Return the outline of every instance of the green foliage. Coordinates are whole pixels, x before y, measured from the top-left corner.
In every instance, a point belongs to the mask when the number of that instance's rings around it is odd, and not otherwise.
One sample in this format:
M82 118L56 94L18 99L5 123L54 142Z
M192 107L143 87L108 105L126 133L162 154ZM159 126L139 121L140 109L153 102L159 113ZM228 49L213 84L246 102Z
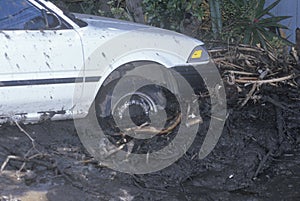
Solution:
M225 14L229 11L229 16L234 19L229 20L229 34L235 38L237 38L239 43L249 44L254 46L259 45L265 49L273 48L271 41L274 41L275 38L281 42L287 45L292 45L292 43L278 35L278 29L287 29L289 28L279 23L283 20L289 18L289 16L275 16L270 13L271 10L278 5L281 0L277 0L266 8L265 4L265 0L227 0L232 9L231 13L227 6L227 10L225 10Z
M211 19L212 29L214 36L214 38L217 38L222 31L222 20L223 22L222 18L221 9L220 0L209 0L210 12Z
M292 45L292 43L280 36L278 29L287 29L289 28L281 24L282 20L289 18L288 16L273 16L270 11L279 4L281 0L277 0L266 8L265 0L173 0L141 0L143 3L143 9L145 13L146 23L156 26L177 31L184 31L184 33L192 35L192 31L197 36L201 36L202 40L206 34L209 39L213 36L224 41L230 40L231 42L249 44L254 46L259 45L266 49L277 48L279 44ZM119 18L132 21L133 18L127 8L126 0L65 0L64 5L72 12L77 12ZM53 0L57 5L63 2L58 0Z
M112 1L108 1L107 3L110 7L111 12L114 17L120 19L131 21L134 21L132 17L126 9L126 4L125 0L110 0Z
M222 0L222 5L223 17L224 23L225 21L227 25L230 24L234 23L236 20L246 16L253 12L255 8L252 7L253 5L257 0Z
M64 9L66 9L72 12L78 13L82 13L95 15L99 15L104 16L113 17L113 15L111 11L109 9L103 10L103 4L105 4L107 3L102 1L96 0L73 0L75 1L69 0L63 0L65 1L57 0L50 0L54 3L60 7Z
M164 28L176 30L180 30L180 25L184 19L192 17L201 21L203 15L203 11L201 5L203 0L192 0L188 1L178 0L155 0L157 1L149 0L143 0L144 9L146 14L147 22L152 25Z

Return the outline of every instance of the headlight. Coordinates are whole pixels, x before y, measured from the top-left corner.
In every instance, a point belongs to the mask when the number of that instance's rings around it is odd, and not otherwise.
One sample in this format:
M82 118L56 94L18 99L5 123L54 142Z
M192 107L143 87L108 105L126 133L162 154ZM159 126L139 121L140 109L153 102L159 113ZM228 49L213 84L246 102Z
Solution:
M203 46L197 46L192 52L189 57L188 62L189 63L208 62L209 60L209 55L205 47Z

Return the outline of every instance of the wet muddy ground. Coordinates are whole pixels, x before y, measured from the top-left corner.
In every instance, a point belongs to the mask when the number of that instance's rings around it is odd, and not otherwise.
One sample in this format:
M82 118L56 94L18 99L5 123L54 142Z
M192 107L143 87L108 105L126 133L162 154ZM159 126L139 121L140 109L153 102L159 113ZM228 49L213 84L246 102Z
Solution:
M237 96L231 92L228 98L229 114L222 136L213 152L206 158L201 160L196 157L203 138L201 131L208 127L207 121L200 125L198 135L193 145L183 157L171 166L161 171L145 175L131 175L114 171L106 167L101 166L86 152L77 136L73 121L47 122L35 125L20 125L33 138L34 142L18 127L3 125L0 129L0 164L3 171L0 175L0 201L30 201L34 200L67 201L102 200L106 201L153 200L187 201L202 200L300 200L300 91L296 86L271 87L270 85L264 85L260 93L261 98L257 101L251 100L242 108L237 107Z

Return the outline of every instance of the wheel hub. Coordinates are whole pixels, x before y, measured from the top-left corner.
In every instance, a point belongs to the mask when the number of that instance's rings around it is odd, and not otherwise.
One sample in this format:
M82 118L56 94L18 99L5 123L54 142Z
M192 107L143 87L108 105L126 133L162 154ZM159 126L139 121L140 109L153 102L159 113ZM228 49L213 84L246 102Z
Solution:
M138 92L133 94L128 94L122 97L118 103L117 103L115 108L113 108L113 114L115 115L113 116L126 121L126 117L127 119L132 121L135 125L139 126L146 123L150 123L150 114L152 113L156 113L158 109L155 103L150 96L144 93Z

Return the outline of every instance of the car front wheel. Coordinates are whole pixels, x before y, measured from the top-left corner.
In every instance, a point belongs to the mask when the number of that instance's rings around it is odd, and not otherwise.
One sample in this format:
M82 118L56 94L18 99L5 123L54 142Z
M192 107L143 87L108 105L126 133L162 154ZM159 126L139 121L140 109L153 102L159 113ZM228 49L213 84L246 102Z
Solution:
M181 111L178 97L166 87L168 84L163 85L155 83L149 79L142 76L130 75L126 74L122 77L112 81L101 88L95 102L97 119L100 125L106 135L114 136L119 135L125 136L128 135L137 138L146 138L152 134L166 134L175 129L180 122L181 116Z

